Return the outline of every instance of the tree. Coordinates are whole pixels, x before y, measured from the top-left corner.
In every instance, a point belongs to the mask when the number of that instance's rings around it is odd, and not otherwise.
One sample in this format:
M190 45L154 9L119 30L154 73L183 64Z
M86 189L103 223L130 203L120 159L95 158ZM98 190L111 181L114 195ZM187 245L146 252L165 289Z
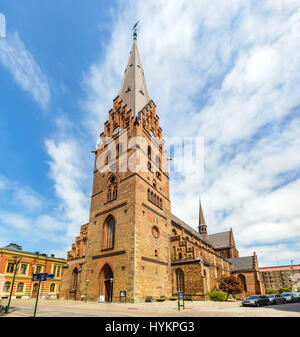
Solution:
M218 288L222 291L226 292L228 294L226 299L227 301L228 296L234 294L242 293L243 291L243 286L239 278L233 275L227 276L224 275L217 279L218 284L219 282Z

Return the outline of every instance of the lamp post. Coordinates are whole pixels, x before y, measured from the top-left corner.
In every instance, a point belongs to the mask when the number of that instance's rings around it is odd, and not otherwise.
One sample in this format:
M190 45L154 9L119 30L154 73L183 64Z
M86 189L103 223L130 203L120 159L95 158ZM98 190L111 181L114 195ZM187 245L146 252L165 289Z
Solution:
M9 313L9 311L11 300L13 289L15 278L17 270L18 265L20 262L22 258L23 257L13 256L13 258L15 265L13 278L12 283L9 299L9 301L5 311L7 313Z
M88 285L90 281L89 279L86 279L86 293L85 302L87 302L87 297Z
M111 284L110 289L110 303L112 303L112 292L113 288L112 290L113 284L113 278L110 278L110 286Z

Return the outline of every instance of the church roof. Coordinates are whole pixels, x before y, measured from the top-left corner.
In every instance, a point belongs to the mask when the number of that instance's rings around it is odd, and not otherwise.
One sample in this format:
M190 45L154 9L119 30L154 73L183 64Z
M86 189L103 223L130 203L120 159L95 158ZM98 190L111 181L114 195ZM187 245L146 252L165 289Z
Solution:
M207 235L207 241L211 243L211 245L215 248L226 248L231 246L231 231L225 231L227 232L223 232Z
M141 110L151 101L149 97L143 70L137 46L136 37L134 39L127 66L124 73L121 86L118 95L127 106L128 110L131 109L134 117L136 117Z
M231 246L231 231L222 232L205 236L202 235L173 214L171 214L171 217L172 221L176 223L188 231L189 231L194 235L207 244L211 246L215 249L222 248L226 248Z
M204 213L203 213L201 201L200 200L199 213L199 225L206 225L205 219L204 217Z
M230 258L227 260L233 264L233 271L252 270L254 270L255 269L254 256L247 256L245 257L234 258Z

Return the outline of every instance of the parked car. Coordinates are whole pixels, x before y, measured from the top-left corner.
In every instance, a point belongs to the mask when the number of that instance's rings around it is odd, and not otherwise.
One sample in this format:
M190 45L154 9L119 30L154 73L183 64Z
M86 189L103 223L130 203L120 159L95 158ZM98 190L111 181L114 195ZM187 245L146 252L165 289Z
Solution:
M247 297L242 303L243 306L257 306L257 307L265 305L270 305L270 303L269 298L265 295L251 295Z
M300 302L300 293L298 292L293 292L293 293L295 297L295 302Z
M294 303L299 301L298 298L299 297L294 294L296 293L290 292L286 292L281 294L284 298L285 296L286 302L290 303Z
M281 295L277 294L270 294L266 296L269 298L270 304L285 304L287 302L285 297Z

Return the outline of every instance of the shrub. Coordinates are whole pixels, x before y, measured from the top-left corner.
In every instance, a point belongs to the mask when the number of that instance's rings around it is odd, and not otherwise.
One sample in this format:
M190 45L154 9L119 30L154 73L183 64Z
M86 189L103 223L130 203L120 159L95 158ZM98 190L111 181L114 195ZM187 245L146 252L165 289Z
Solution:
M292 291L292 287L287 287L289 288L280 288L279 291L280 294L286 292L291 292Z
M233 299L237 300L235 299L237 299L237 295L236 294L232 294Z
M145 301L146 302L152 302L153 300L152 296L146 296Z
M169 297L169 300L174 301L178 300L177 299L177 298L178 297L173 296Z
M167 299L164 297L159 297L161 298L156 298L156 301L161 302L165 301Z
M279 294L280 293L279 290L276 290L266 289L266 294Z
M239 278L233 275L225 276L227 275L223 275L217 280L219 284L218 286L219 290L227 293L232 295L233 294L242 293L243 291L243 286Z
M208 296L209 296L210 300L215 301L225 301L227 298L228 294L226 292L220 291L214 290L216 291L207 292Z

